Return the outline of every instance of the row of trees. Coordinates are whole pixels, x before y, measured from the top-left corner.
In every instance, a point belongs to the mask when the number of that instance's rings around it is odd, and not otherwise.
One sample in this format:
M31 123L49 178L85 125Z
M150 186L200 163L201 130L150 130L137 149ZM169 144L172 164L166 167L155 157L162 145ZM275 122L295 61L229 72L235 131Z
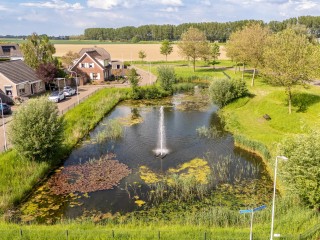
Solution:
M311 81L318 76L319 72L320 50L319 45L308 36L304 28L296 27L289 28L277 33L272 33L269 28L258 24L254 24L245 27L244 29L235 32L231 35L226 47L227 55L235 61L244 65L248 64L254 68L253 73L252 81L251 85L254 86L254 79L257 67L260 71L271 84L282 86L284 87L288 98L289 113L291 113L292 89L295 85L303 85Z
M282 21L272 21L268 23L264 23L263 21L253 20L246 20L222 23L215 22L193 23L186 23L178 25L145 25L137 27L131 26L127 26L119 28L89 28L85 29L84 34L85 39L95 40L124 41L130 41L137 42L142 40L145 41L162 41L166 39L172 41L179 40L182 34L191 27L197 28L205 33L206 38L210 41L217 41L224 42L230 37L231 33L242 28L251 23L259 23L270 28L271 31L275 33L284 30L289 26L298 25L304 25L308 29L309 33L314 35L316 38L320 37L320 17L306 16L302 16L297 18L292 18Z

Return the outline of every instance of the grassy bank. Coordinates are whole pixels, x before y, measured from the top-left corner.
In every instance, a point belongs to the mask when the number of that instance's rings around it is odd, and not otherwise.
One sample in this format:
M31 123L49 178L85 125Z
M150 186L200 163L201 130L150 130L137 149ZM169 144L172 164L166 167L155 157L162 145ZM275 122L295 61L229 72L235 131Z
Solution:
M98 216L94 216L88 219L65 221L52 225L22 225L0 222L1 239L42 239L118 239L206 239L248 239L250 230L250 214L240 215L238 211L233 211L219 207L212 207L206 209L178 214L169 219L158 219L152 218L152 212L148 213L149 217L143 218L138 218L137 216L112 218L103 220ZM299 239L299 235L305 233L306 238L300 239L317 239L319 233L308 235L308 230L319 223L319 219L313 211L304 209L298 205L293 206L287 201L282 200L277 202L277 214L275 220L275 233L280 233L283 238L288 239ZM271 209L269 208L255 214L253 227L254 239L268 239L270 232Z
M110 111L114 108L121 99L125 98L129 90L125 89L114 89L106 88L101 90L68 112L63 116L65 120L66 124L64 131L63 152L57 152L55 159L50 159L50 161L44 162L28 161L22 158L17 151L13 149L7 152L0 154L0 213L2 213L9 208L10 208L20 201L27 193L31 191L35 184L39 182L54 166L58 164L70 153L73 148L90 130L94 128L99 121Z

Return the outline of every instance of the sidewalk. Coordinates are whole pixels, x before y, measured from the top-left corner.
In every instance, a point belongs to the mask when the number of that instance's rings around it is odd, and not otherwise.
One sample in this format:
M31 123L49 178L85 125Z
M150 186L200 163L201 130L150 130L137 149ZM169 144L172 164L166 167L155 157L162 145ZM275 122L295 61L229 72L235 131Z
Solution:
M102 88L107 88L105 87L113 88L130 87L130 84L107 84L103 85L86 85L78 87L78 95L66 98L63 102L57 103L60 114L63 114L74 107L78 104L78 98L80 103L81 102L96 91ZM6 124L3 126L2 121L2 117L0 120L0 152L4 151L4 146L5 144L3 127L5 128L7 144L7 148L9 148L12 146L8 140L8 130L10 123L12 119L12 115L6 115L4 119ZM137 71L141 78L139 85L146 85L153 84L156 80L156 76L155 76L147 71L134 67ZM14 108L13 111L14 113Z

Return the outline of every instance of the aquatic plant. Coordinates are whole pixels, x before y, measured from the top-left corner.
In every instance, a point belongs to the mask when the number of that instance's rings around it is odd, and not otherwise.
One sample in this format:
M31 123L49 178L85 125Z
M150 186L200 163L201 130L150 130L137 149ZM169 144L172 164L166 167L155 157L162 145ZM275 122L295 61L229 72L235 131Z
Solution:
M117 119L109 119L104 125L104 129L97 134L96 139L97 143L101 143L107 140L114 140L122 137L123 133L123 124Z
M116 160L111 160L103 158L98 159L100 160L95 160L89 161L83 164L67 166L50 178L48 182L52 192L57 195L66 194L77 192L86 193L101 190L111 189L118 184L120 180L129 175L132 171L124 164L120 163Z
M213 126L209 127L209 128L205 126L202 126L198 128L197 127L196 131L199 137L210 138L208 139L213 138L215 138L222 135L224 133L216 128L218 127Z

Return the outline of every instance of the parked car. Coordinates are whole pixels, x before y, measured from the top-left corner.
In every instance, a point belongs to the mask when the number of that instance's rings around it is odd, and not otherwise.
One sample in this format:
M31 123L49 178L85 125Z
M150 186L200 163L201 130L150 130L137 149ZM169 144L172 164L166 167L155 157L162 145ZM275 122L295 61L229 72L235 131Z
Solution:
M53 91L49 97L49 100L55 102L59 102L65 99L66 98L64 94L64 92L54 91L54 93Z
M6 103L2 103L1 105L0 103L0 115L2 115L2 110L3 112L4 116L6 114L11 114L11 107L7 104Z
M66 97L67 96L71 96L76 94L76 90L69 86L65 86L63 89L63 91Z

